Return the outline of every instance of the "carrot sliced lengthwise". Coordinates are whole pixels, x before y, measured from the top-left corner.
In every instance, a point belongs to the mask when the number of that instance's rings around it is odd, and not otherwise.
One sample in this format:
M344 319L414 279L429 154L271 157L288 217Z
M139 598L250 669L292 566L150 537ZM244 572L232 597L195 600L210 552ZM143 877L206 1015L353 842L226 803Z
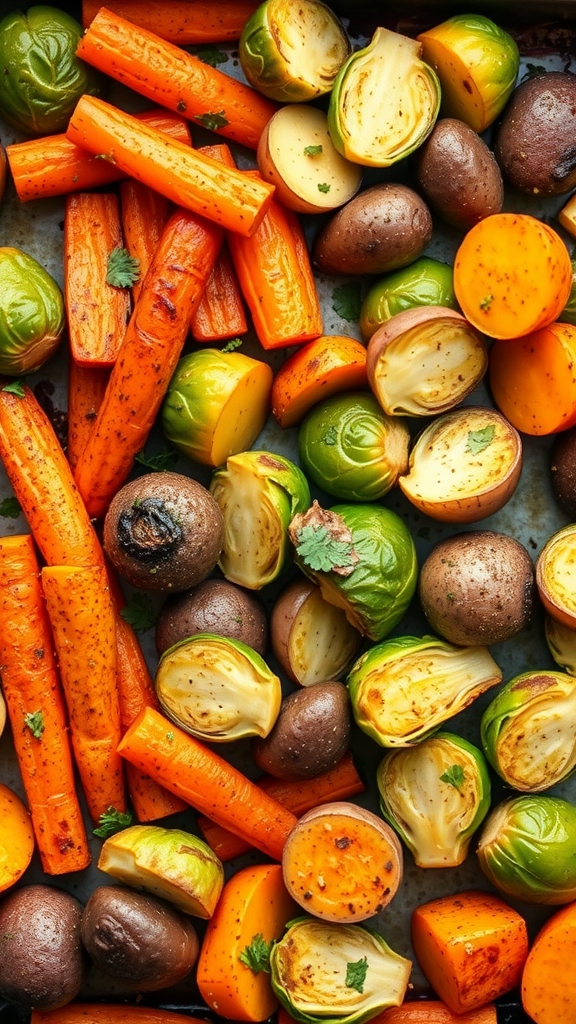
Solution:
M234 79L171 43L102 7L80 40L77 50L78 57L155 102L217 131L222 135L255 150L265 126L279 106L248 86Z
M454 1013L446 1004L439 1000L416 1000L403 1002L401 1006L388 1008L372 1019L374 1024L497 1024L497 1013L496 1006L492 1003L471 1011L460 1014ZM280 1010L278 1024L289 1024Z
M274 188L261 180L246 175L233 168L223 167L221 163L159 132L133 116L99 99L85 94L78 102L67 129L67 138L79 146L112 162L129 175L156 189L175 203L209 219L232 231L245 235L254 233L270 204Z
M74 771L68 732L66 710L53 650L53 640L39 577L40 572L32 538L29 534L0 538L0 659L2 666L2 683L18 761L43 869L48 875L58 875L83 869L91 862L82 815L75 788Z
M163 231L169 216L169 204L165 197L153 189L133 179L122 181L119 187L120 196L122 228L126 249L133 258L138 261L138 275L131 288L132 298L135 303L139 296L145 276L152 262Z
M111 193L78 193L67 198L64 225L64 288L71 353L76 362L81 365L110 366L115 362L130 315L130 291L123 287L115 287L107 282L109 263L112 252L124 248L118 196Z
M68 440L66 454L70 467L74 470L83 451L94 425L98 411L103 400L110 374L110 368L95 366L80 366L70 357L69 364L68 393Z
M93 429L75 471L76 480L90 515L97 518L105 513L111 499L130 473L135 455L143 448L181 353L188 331L189 323L219 252L222 239L222 229L184 210L176 210L166 225L156 255L144 282Z
M247 332L248 327L238 281L234 272L227 249L222 247L219 256L191 322L191 328L194 339L199 342L211 342L243 335Z
M193 737L179 729L160 713L147 707L138 717L124 735L118 748L120 754L131 763L139 767L198 810L245 839L252 845L277 861L281 859L285 841L298 819L279 803L261 790L237 769Z
M259 0L198 0L192 3L188 0L112 0L107 6L109 10L161 37L182 46L236 41L240 36L245 23L259 5ZM84 28L88 28L102 6L100 0L82 0L82 20Z
M45 1011L33 1010L29 1024L205 1024L204 1020L165 1010L148 1007L98 1003L92 1004L74 1002L59 1008Z
M94 155L74 144L63 133L13 144L5 149L17 194L21 202L87 190L112 183L125 177L127 173L108 160L102 160L99 155ZM191 146L191 136L187 122L180 116L160 108L134 114L137 119L186 145Z
M110 596L105 568L101 566L87 567L53 566L42 569L41 580L57 651L64 693L69 715L72 746L90 815L96 823L109 806L123 812L126 805L124 787L123 764L116 750L122 734L116 678L116 653L114 612Z

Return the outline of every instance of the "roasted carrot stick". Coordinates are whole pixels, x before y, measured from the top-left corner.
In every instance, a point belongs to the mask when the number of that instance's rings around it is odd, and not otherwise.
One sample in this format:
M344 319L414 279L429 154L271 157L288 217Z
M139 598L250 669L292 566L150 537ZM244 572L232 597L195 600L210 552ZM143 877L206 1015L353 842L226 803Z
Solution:
M99 99L85 94L78 103L67 128L68 139L94 154L102 154L103 159L111 160L128 175L147 184L176 203L235 232L248 235L255 231L269 206L274 187L258 179L251 178L233 168L224 167L218 162L162 134L131 115Z
M9 166L18 197L21 202L86 190L111 183L125 177L125 172L111 162L89 153L74 144L64 133L12 144L6 148ZM186 145L191 145L191 135L186 121L180 116L166 110L155 109L135 114L136 118Z
M97 1004L71 1003L60 1008L46 1011L32 1010L31 1024L206 1024L203 1020L165 1010L147 1007L97 1003Z
M196 739L179 729L160 713L147 707L138 717L124 735L118 749L122 756L151 775L198 810L237 834L275 860L280 861L287 837L297 821L296 817L275 800L266 794L238 770Z
M14 744L43 869L50 876L84 869L91 862L82 815L75 789L74 772L67 725L65 705L53 651L53 641L40 583L39 567L31 535L15 535L0 538L0 661L2 665L2 684L13 735Z
M497 1024L498 1017L495 1004L489 1003L477 1009L460 1014L456 1014L441 1000L424 1000L405 1001L401 1006L388 1008L372 1019L377 1024ZM282 1021L279 1015L279 1024L286 1024L286 1021Z
M255 150L263 130L279 106L250 87L234 79L171 43L102 7L81 39L77 51L78 57L155 102L217 131L221 134Z
M15 393L2 387L0 381L0 453L6 472L30 526L33 536L47 564L70 564L81 566L104 565L103 551L72 475L72 471L52 426L30 389L25 385Z
M108 282L108 273L114 250L123 250L123 239L118 196L112 193L84 192L68 196L65 208L64 233L64 290L71 352L75 362L85 366L111 366L115 362L130 316L130 292L128 288L114 286Z
M123 812L126 806L122 763L116 751L122 734L116 676L115 617L104 567L53 566L42 569L41 579L59 662L63 688L69 715L72 747L91 817L96 823L109 806Z
M182 46L197 45L204 43L233 42L239 38L245 23L259 5L259 0L182 0L113 0L107 5L109 10L159 36ZM102 6L99 0L82 0L82 20L84 28L88 28Z
M92 432L76 469L76 480L90 515L97 518L104 514L112 497L128 476L136 453L143 448L181 353L190 320L218 254L222 238L220 228L180 208L170 218L163 233L156 255L144 282Z
M266 775L257 780L258 786L298 817L307 811L318 805L339 800L345 800L364 791L366 788L356 770L351 754L347 753L335 767L328 772L306 781L285 781ZM231 860L250 849L250 845L204 815L197 815L197 823L207 843L222 861Z
M72 470L76 467L79 457L85 446L94 425L98 411L103 399L110 374L110 368L94 366L81 367L70 357L69 364L68 397L68 436L66 454Z
M212 342L242 335L247 332L248 326L238 281L232 266L228 250L223 246L191 322L191 328L194 339L199 342Z
M137 300L144 279L154 256L169 215L169 204L165 197L155 190L131 178L121 182L119 188L120 194L122 229L126 248L132 257L138 261L139 273L131 288L133 303Z

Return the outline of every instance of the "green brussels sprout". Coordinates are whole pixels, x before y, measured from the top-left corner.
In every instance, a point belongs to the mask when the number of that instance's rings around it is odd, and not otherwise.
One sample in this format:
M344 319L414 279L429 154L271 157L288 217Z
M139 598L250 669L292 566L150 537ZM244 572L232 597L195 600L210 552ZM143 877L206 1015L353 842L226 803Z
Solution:
M17 248L1 247L0 252L0 374L19 375L33 373L43 365L55 351L62 337L65 325L65 313L63 296L56 282L35 259Z
M199 739L212 742L225 742L255 736L266 737L271 730L279 714L282 697L280 679L271 670L259 654L243 642L213 634L202 633L183 640L171 647L161 655L155 679L155 688L158 699L167 716L185 731Z
M458 14L437 26L422 33L417 37L422 46L423 57L437 72L442 92L441 116L458 118L480 134L492 123L503 109L514 88L519 70L519 50L512 36L486 16L474 14Z
M329 494L346 501L368 502L377 500L386 494L397 482L399 475L407 471L410 436L406 421L399 417L392 417L384 413L374 395L363 393L346 393L332 396L312 408L298 430L298 447L301 466L308 478Z
M488 767L481 751L462 737L446 732L439 732L412 747L391 751L380 762L376 775L382 813L411 851L418 866L425 868L444 868L457 866L465 860L472 836L489 811L491 789Z
M384 747L406 747L417 743L437 730L442 723L456 715L492 686L501 682L502 674L486 647L458 647L434 636L415 637L405 636L387 640L369 649L353 665L347 680L354 717L361 729Z
M288 533L291 518L310 504L310 491L305 477L300 468L283 456L265 451L247 451L228 458L226 464L215 472L210 483L210 491L224 515L224 541L219 566L227 580L250 589L257 590L276 579L291 563L292 553Z
M361 504L342 504L325 511L315 500L307 512L295 516L290 524L289 534L296 551L296 562L305 574L319 585L325 601L344 609L349 622L364 635L378 641L391 632L404 615L416 588L417 578L417 562L414 542L403 520L384 506Z
M549 795L525 794L505 800L495 808L486 819L479 841L477 852L480 867L491 883L509 897L532 903L555 905L571 902L576 899L576 806L563 799Z
M509 786L522 792L539 792L565 780L576 768L576 740L574 735L576 719L576 679L569 675L555 671L532 671L514 677L498 693L484 711L481 721L481 736L485 753L493 767Z
M43 136L65 131L77 102L83 94L101 95L105 76L76 57L76 50L82 34L82 26L66 12L50 6L40 5L29 8L26 13L14 11L0 21L0 67L2 71L2 89L0 93L0 112L11 125L29 136Z
M435 71L420 59L421 45L413 39L379 26L368 46L352 54L338 73L329 101L328 120L330 134L336 148L347 160L367 166L387 167L406 157L421 145L433 129L440 108L440 85Z
M303 1024L360 1024L371 1019L388 1007L401 1005L407 989L412 966L410 961L393 951L383 938L373 930L361 925L337 924L302 916L289 923L283 937L274 944L270 956L270 972L272 988L279 1001L293 1019Z
M134 825L106 839L101 849L98 868L124 884L139 890L144 890L165 899L184 912L199 918L208 919L212 916L224 885L224 872L222 862L205 842L195 835L178 828L169 828L153 825Z
M453 267L428 257L422 257L413 263L374 281L361 305L360 326L364 340L368 341L379 326L396 314L406 309L424 305L439 306L459 310L453 287Z
M239 56L242 69L249 83L267 97L282 103L293 103L311 100L330 91L339 70L350 54L351 46L343 26L331 9L319 0L301 0L297 5L288 0L264 0L244 26L239 43Z

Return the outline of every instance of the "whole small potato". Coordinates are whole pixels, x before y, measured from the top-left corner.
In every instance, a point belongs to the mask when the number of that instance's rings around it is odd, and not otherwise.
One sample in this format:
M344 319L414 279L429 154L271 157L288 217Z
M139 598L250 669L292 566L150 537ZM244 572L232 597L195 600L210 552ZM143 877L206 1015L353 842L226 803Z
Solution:
M388 183L375 185L361 192L338 211L321 230L313 249L313 263L323 273L341 275L382 274L411 263L421 255L432 235L432 217L424 200L412 189L402 184Z
M528 551L512 537L493 531L470 531L445 539L435 546L422 565L418 586L421 605L431 627L440 636L457 645L484 646L503 641L518 633L530 620L535 589L534 567Z
M419 184L432 207L448 224L465 231L487 216L501 211L504 195L502 176L494 155L478 134L465 123L454 118L444 118L437 122L431 134L418 152L417 176Z
M264 656L267 645L267 620L263 606L257 598L240 587L225 580L212 579L204 581L185 593L170 596L160 610L156 628L156 646L159 655L179 641L200 633L210 633L242 641Z
M259 768L277 778L290 780L311 778L332 769L346 752L349 744L351 719L348 692L344 684L334 681L315 684L292 693L283 699L279 715L273 728L266 738L256 738L253 743L253 756Z

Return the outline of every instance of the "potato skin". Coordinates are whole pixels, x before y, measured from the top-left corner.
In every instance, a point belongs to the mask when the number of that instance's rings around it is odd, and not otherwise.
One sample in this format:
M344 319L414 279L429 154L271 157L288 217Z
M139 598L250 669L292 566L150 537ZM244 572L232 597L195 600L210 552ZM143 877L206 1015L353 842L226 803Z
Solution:
M337 212L322 229L313 246L313 264L323 273L340 275L381 274L409 264L419 257L430 240L432 233L432 217L424 200L412 189L402 184L388 183L373 186L361 192Z
M567 72L548 72L521 83L514 92L499 125L494 146L495 155L505 177L513 187L525 193L544 196L555 196L567 193L576 186L576 76Z
M454 118L444 118L437 122L432 133L418 152L417 173L419 184L432 207L442 219L452 226L465 231L487 216L501 211L504 195L502 176L496 159L481 137L466 124Z
M80 931L82 904L70 894L54 886L39 884L15 889L1 902L0 909L0 996L29 1009L47 1010L66 1005L78 994L83 983L87 966L87 959L81 944Z
M263 656L266 652L268 629L264 608L258 599L240 587L225 580L210 579L183 593L169 597L160 610L156 628L156 646L159 655L181 640L200 633L210 633L242 641Z
M555 498L572 519L576 519L576 427L559 434L555 440L551 454L551 479L552 487Z
M432 630L456 645L490 645L505 640L519 632L529 622L535 590L534 566L527 550L512 537L493 531L470 531L445 539L434 547L422 565L418 585L418 593L423 610Z

